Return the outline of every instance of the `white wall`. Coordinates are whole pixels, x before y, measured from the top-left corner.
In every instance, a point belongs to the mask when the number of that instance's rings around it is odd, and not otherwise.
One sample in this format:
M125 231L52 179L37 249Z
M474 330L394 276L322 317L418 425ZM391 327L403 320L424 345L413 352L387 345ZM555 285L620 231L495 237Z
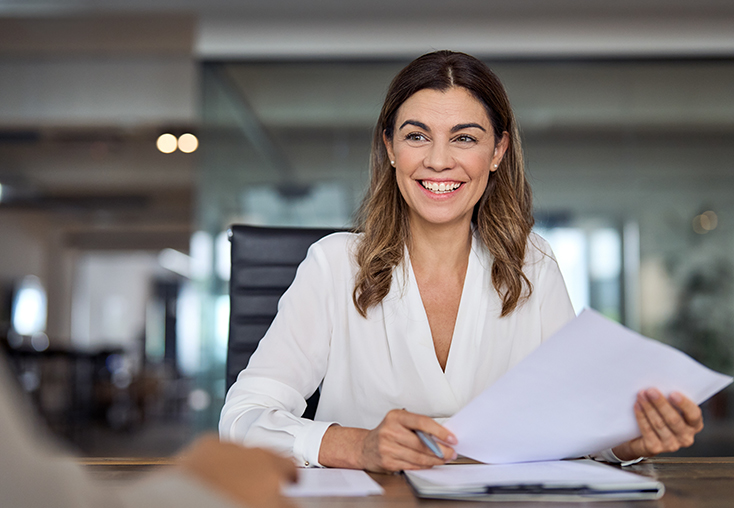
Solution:
M33 126L86 126L95 125L129 127L167 123L195 123L198 101L197 66L190 57L133 56L117 56L113 58L76 56L0 59L0 127Z

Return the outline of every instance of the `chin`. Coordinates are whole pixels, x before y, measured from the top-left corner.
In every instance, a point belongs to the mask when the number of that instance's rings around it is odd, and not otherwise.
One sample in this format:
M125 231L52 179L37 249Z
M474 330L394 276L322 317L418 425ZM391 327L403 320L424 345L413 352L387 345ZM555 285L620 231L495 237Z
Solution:
M419 215L418 217L420 221L434 226L458 226L465 222L470 223L471 219L471 213L468 217L468 221L464 215L459 216L455 215L448 216L444 215L438 215L427 214L423 215Z

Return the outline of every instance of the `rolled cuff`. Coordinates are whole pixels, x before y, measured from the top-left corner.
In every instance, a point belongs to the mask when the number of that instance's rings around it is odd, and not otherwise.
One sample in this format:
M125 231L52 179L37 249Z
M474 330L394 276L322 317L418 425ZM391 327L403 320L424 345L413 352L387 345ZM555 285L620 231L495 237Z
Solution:
M337 422L331 422L316 421L307 423L295 437L293 448L293 455L297 465L303 467L323 467L318 461L321 443L326 430L333 425L337 425Z

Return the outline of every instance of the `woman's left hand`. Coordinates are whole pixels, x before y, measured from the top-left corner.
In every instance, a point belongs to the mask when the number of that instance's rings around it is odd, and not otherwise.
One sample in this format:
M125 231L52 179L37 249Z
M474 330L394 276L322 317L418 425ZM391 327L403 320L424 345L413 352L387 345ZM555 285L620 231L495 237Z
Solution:
M673 392L667 400L659 390L652 388L638 393L634 409L641 436L616 447L612 451L621 461L632 460L641 457L647 457L667 452L673 452L693 444L695 435L703 429L703 420L700 408L689 399L678 392Z

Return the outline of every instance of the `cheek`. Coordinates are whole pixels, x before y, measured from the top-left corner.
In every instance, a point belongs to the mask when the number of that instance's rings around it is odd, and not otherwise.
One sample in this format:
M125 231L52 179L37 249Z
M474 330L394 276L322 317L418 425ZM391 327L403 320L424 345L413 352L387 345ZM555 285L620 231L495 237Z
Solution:
M402 171L398 170L394 170L395 174L396 181L401 195L405 198L406 191L406 187L412 184L412 180L409 175Z
M467 164L467 170L470 174L470 177L478 181L487 181L491 172L491 159L489 160L483 157L477 157L471 164Z
M393 151L393 160L399 163L398 166L403 168L408 167L413 167L423 158L419 150L411 149L407 149L404 147L396 146Z
M489 178L490 173L488 172L481 178L476 180L477 183L474 194L474 205L478 202L484 194L488 186Z

